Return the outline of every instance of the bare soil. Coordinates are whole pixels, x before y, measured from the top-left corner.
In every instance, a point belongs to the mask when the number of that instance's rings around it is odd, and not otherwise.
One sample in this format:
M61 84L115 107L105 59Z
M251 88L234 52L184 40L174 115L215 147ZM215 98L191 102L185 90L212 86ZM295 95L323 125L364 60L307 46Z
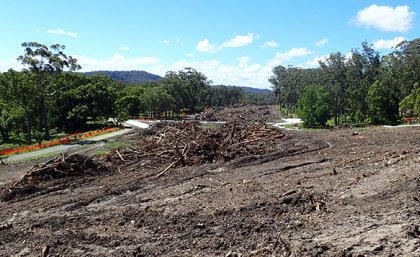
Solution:
M153 128L149 131L120 137L133 145L99 157L61 156L45 164L39 164L21 179L15 175L24 170L29 170L33 164L0 165L0 188L2 199L0 203L0 256L255 256L420 256L420 131L419 127L394 129L384 128L322 130L316 131L274 131L267 127L253 124L236 130L230 125L216 129L200 129L191 125L183 127L170 125ZM216 145L201 148L212 137ZM26 186L33 186L28 190L18 191Z

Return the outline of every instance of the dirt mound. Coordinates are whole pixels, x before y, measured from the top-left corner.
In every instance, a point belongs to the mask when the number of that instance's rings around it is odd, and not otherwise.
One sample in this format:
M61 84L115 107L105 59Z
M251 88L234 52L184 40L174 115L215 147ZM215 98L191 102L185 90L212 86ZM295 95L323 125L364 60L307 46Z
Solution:
M280 115L278 111L275 106L244 106L240 105L242 106L226 107L210 108L195 117L198 120L216 121L239 122L245 121L250 122L258 122L277 121L280 119Z
M106 167L93 160L92 158L77 154L66 156L62 155L46 162L42 164L36 165L29 170L21 179L14 183L11 187L7 189L0 195L0 200L7 201L17 198L35 193L47 187L47 185L42 186L49 181L82 176L99 174L107 171Z
M139 140L137 148L126 148L116 150L109 155L105 157L105 161L114 166L129 161L134 161L144 168L157 168L167 166L160 174L161 175L171 168L198 165L209 163L222 162L227 162L239 157L250 156L258 156L272 153L278 151L278 142L286 136L279 130L259 124L240 124L230 123L217 128L210 129L201 127L196 123L184 122L186 123L171 123L164 125L160 124L153 127L151 130L144 132L143 139Z

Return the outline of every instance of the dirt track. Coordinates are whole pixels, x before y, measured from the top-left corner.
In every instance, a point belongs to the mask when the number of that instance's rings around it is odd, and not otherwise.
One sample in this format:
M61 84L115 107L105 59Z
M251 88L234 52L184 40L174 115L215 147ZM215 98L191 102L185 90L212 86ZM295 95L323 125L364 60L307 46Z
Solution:
M189 166L168 170L162 177L155 177L163 168L140 170L137 163L128 161L111 167L110 171L47 181L43 190L5 202L0 202L0 255L39 256L44 246L48 246L50 256L281 256L420 256L420 128L387 129L374 128L358 131L349 129L329 131L303 132L287 131L285 137L277 143L278 149L295 149L295 151L279 151L277 155L245 156L228 161ZM0 166L0 172L14 168L14 166ZM3 190L11 184L1 186Z

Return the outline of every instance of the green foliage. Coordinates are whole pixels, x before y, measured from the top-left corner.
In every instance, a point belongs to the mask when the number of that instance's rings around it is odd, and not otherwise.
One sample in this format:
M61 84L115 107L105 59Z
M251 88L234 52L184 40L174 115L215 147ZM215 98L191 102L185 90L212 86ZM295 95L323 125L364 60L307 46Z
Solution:
M282 66L278 66L273 69L274 76L269 77L269 82L273 84L273 89L276 101L279 106L281 110L285 110L285 115L288 116L289 112L293 113L296 106L298 100L302 95L305 87L310 85L321 84L320 69L303 69L290 66L286 68Z
M326 123L331 116L330 109L329 100L330 96L328 91L322 86L308 86L304 91L303 96L299 99L298 104L297 113L304 123L304 127L314 127L325 126Z
M367 98L369 115L371 118L373 124L397 124L399 120L398 109L398 99L396 95L392 90L390 85L385 81L376 81L369 89L368 96Z
M88 120L106 119L114 116L114 106L113 106L117 99L118 86L116 82L106 76L96 76L86 77L85 79L81 80L82 84L73 85L73 88L69 89L61 94L58 102L60 106L61 116L64 123L64 127L72 129L81 128L85 128Z
M242 103L246 105L275 105L276 103L276 97L274 93L274 92L269 91L271 92L248 92L244 93Z
M139 116L141 111L144 109L140 98L136 96L132 95L128 95L120 98L116 100L115 105L117 113L124 111L126 112L128 116L134 118Z
M18 126L21 122L23 119L23 110L18 106L11 103L10 104L8 103L4 100L0 99L0 133L2 137L2 141L5 142L9 142L9 134L13 129L13 128Z
M419 83L416 83L416 84L411 93L411 94L406 97L401 101L399 105L400 109L400 113L402 116L413 117L419 117L420 115L420 87Z
M48 97L54 95L56 91L61 89L54 88L53 83L57 76L62 73L65 69L72 71L78 70L82 67L77 64L77 60L71 56L67 56L64 52L65 46L57 44L51 45L50 48L37 42L29 42L21 44L24 48L24 54L17 58L28 71L31 72L34 77L34 84L35 88L33 98L34 96L39 107L40 120L38 132L44 129L44 139L48 140L50 139L49 126L49 111L48 109L49 101ZM43 140L40 137L38 141Z
M199 72L191 68L185 68L184 70L176 72L167 72L167 73L160 83L166 91L173 99L173 109L176 113L180 113L180 109L188 109L189 113L193 113L197 109L203 109L209 90L209 82L206 76Z
M174 99L171 95L167 93L166 89L161 87L150 87L145 89L144 101L146 108L150 112L151 116L156 117L161 117L163 113L166 113L172 110L173 102L174 104Z
M330 54L326 61L320 61L320 69L303 69L278 66L273 69L274 75L268 80L273 84L276 100L282 112L286 116L296 108L299 99L303 97L301 89L315 84L324 86L330 94L331 111L334 119L334 125L344 122L355 124L364 124L368 122L376 124L394 124L399 122L399 106L402 114L410 110L415 113L417 97L412 91L416 84L420 83L420 38L410 41L404 41L391 53L382 57L367 42L363 42L361 50L351 49L351 55L345 56L338 52Z
M411 41L404 41L399 44L396 49L390 56L392 59L393 67L395 75L398 77L398 81L400 85L401 94L401 98L408 96L412 91L416 83L420 83L420 37Z
M228 87L223 85L219 85L221 86L213 86L209 88L209 90L207 98L207 105L216 107L223 106L229 106L241 103L243 96L243 91L241 88L232 86Z

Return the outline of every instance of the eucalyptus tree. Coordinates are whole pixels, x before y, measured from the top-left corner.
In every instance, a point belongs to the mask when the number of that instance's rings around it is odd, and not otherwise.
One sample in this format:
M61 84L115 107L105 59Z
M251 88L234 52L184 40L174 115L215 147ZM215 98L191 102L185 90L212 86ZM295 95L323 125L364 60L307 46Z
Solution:
M398 77L398 81L401 87L401 99L409 95L415 87L415 83L420 83L420 38L417 38L411 41L404 41L399 44L394 52L390 55L393 59L395 69Z
M24 54L16 58L24 65L25 69L31 72L35 75L35 80L36 94L40 116L39 131L44 131L44 139L50 139L48 118L47 97L54 95L58 89L53 87L53 82L56 76L66 70L73 71L80 69L82 67L77 64L77 60L71 56L67 56L64 52L65 46L58 44L51 45L50 48L42 44L35 42L26 42L21 44L24 49Z
M322 72L326 79L326 89L330 92L332 107L332 111L335 125L339 125L341 116L344 114L345 109L347 77L346 74L347 74L345 62L345 56L340 53L341 52L331 53L325 62L320 62Z
M189 113L193 113L193 112L203 108L209 91L209 87L210 81L208 81L206 76L192 68L184 68L186 69L176 72L171 71L167 73L160 83L173 98L174 102L173 107L175 112L180 113L181 109L186 109Z
M379 53L372 48L367 42L362 42L362 52L356 49L351 50L351 54L346 63L346 79L347 83L346 88L346 115L350 116L353 122L364 122L365 118L367 117L368 111L367 97L369 88L375 81L378 77L380 65L380 58Z

